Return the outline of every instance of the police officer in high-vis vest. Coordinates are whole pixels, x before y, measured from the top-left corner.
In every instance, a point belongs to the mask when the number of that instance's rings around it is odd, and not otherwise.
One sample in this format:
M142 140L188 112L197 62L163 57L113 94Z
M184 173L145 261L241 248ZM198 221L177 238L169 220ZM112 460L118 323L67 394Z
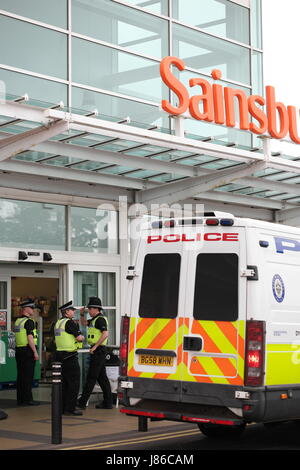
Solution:
M62 412L66 415L73 415L78 416L83 415L81 411L76 409L76 404L80 386L80 368L78 360L78 353L77 351L85 337L81 333L78 325L73 319L76 308L73 305L72 300L59 308L63 317L56 322L54 329L56 348L56 353L55 357L56 361L62 363Z
M110 383L106 374L105 362L106 352L106 346L108 338L108 324L107 319L102 313L102 305L101 300L97 297L91 297L87 307L91 320L86 320L84 316L85 307L80 310L81 320L81 324L88 327L88 336L87 340L90 346L90 363L86 382L81 396L78 402L78 407L84 410L96 383L98 381L103 393L103 403L96 405L96 408L104 408L109 409L113 408L113 401Z
M32 299L27 299L19 305L21 309L21 315L15 322L14 330L15 334L16 350L17 376L17 402L19 406L30 406L39 405L39 402L33 400L32 389L32 384L34 377L35 364L39 357L37 350L37 342L38 336L35 322L32 318L36 306Z

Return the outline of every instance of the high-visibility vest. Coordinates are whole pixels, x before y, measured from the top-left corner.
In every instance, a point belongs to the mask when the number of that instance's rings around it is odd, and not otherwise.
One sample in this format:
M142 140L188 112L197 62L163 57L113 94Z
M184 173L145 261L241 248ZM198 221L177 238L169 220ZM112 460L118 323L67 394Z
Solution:
M54 330L56 347L57 351L67 351L72 352L77 350L78 348L78 344L73 334L67 333L65 329L66 323L69 319L67 318L62 318L56 322Z
M90 322L90 326L88 328L88 334L87 341L89 345L93 345L97 343L97 342L100 338L102 334L102 331L95 327L96 322L99 317L99 315L98 315ZM107 330L108 328L108 321L106 317L102 315L101 314L101 318L103 318L106 322ZM101 347L103 344L103 346L107 344L108 338L107 338L101 343Z
M26 318L22 317L23 318L18 318L15 322L14 331L15 335L16 347L23 347L28 345L28 341L27 332L25 328L25 324L29 319L27 316ZM36 346L37 344L38 336L36 328L34 328L32 332L34 343Z

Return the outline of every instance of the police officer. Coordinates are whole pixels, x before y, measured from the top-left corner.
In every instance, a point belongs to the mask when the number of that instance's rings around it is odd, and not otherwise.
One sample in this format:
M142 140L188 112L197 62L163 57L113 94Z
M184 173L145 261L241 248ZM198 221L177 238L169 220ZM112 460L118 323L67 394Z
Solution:
M77 352L79 344L84 340L84 336L80 332L78 324L73 319L75 311L72 301L70 301L59 308L62 314L62 318L57 321L54 328L56 350L55 360L62 363L62 400L63 404L62 409L63 414L79 416L83 413L76 409L76 404L80 386L80 369Z
M19 305L21 309L21 315L15 322L14 333L15 331L16 351L17 375L17 402L19 406L32 406L39 405L39 402L33 400L32 391L32 384L34 376L35 363L39 358L36 346L37 346L37 331L35 322L32 318L36 306L32 299L27 299Z
M84 317L85 308L84 307L80 310L81 320L81 324L88 327L88 337L87 339L90 346L90 363L86 381L82 395L78 402L79 408L84 409L97 381L98 382L103 392L103 403L96 405L96 408L104 408L109 409L113 408L113 401L110 383L107 377L105 365L106 349L105 345L107 344L108 336L108 323L106 318L102 313L102 305L101 300L97 297L91 297L87 307L91 320L87 321Z

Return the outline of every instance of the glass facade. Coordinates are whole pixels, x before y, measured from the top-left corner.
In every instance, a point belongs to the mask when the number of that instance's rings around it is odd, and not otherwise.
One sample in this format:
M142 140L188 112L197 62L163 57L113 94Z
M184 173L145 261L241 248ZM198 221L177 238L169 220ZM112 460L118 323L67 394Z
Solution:
M160 131L171 133L175 123L160 108L162 98L176 103L176 96L162 82L159 71L161 58L170 55L178 56L186 62L185 72L173 71L188 88L190 95L199 94L199 87L189 88L189 78L201 77L211 81L211 70L218 67L222 72L222 85L241 89L248 95L262 93L261 0L251 0L251 9L229 0L51 0L0 0L0 38L3 44L0 54L0 80L5 81L6 93L20 97L27 92L31 104L45 106L63 101L65 107L86 115L97 109L99 114L112 121L122 121L129 116L131 125L151 129L158 125ZM75 305L86 305L90 296L101 297L110 328L110 344L116 344L117 285L119 260L115 272L102 272L97 262L104 259L101 254L119 254L118 212L112 211L0 198L0 246L6 247L69 251L70 264L79 259L73 279ZM196 155L155 145L146 145L91 133L77 137L75 130L53 138L63 142L115 152L124 154L124 165L114 165L72 157L29 150L14 157L19 161L44 162L51 167L65 167L109 175L121 175L156 182L168 182L184 175L128 166L127 155L152 158L168 162L181 160L183 165L197 165L211 170L235 166L232 160L216 159L212 156ZM232 142L248 146L253 145L254 139L249 133L187 118L185 122L186 136L195 139L211 137L213 141L227 145ZM165 298L160 310L163 318L178 312L176 301L170 310ZM0 282L0 308L6 308L1 301L7 286ZM85 264L94 254L93 261L99 272L92 272L93 267ZM160 280L162 267L157 265L152 267ZM29 128L18 123L16 129L25 131ZM167 272L165 290L170 288ZM162 286L157 281L154 287L161 291ZM16 131L4 123L8 132ZM102 264L103 271L111 265ZM146 305L146 316L151 313Z
M201 74L209 79L212 68L219 68L227 85L233 87L242 87L249 94L259 92L262 83L261 18L261 0L251 0L251 9L229 0L127 0L55 0L50 3L46 0L0 0L0 35L4 44L10 38L9 47L3 48L0 54L0 80L5 81L7 93L19 96L28 93L30 98L55 104L61 101L70 108L92 111L97 108L100 114L122 119L129 116L132 121L173 129L173 124L166 114L160 111L161 99L175 99L160 79L159 66L161 58L170 55L176 55L186 62L186 71L179 76L183 82L189 77ZM203 122L187 123L187 131L204 138L209 127L211 136L217 138L222 134L225 141L232 141L232 132ZM245 142L245 137L240 133L235 136L237 143Z
M201 1L197 0L174 0L172 3L173 17L183 23L194 26L208 33L216 35L221 37L231 39L243 43L249 44L250 40L249 21L249 10L246 8L230 1L210 0Z
M117 212L116 212L78 207L72 207L71 212L72 240L72 250L74 251L117 254L118 250Z
M66 245L65 214L65 210L64 206L50 204L22 201L4 199L0 199L0 242L2 246L10 247L31 248L41 248L57 250L64 250Z
M0 199L0 246L26 248L42 248L56 250L67 250L67 227L71 226L71 250L73 251L118 254L118 235L117 212L77 207L71 207L70 225L67 220L66 206L42 203L4 199Z
M67 64L66 60L67 52L67 35L58 32L22 21L0 15L0 40L2 44L6 43L9 37L9 47L1 48L1 63L21 69L62 79L67 79Z
M51 3L47 0L28 0L24 1L16 0L0 0L0 9L25 17L62 28L67 28L67 0L51 0Z

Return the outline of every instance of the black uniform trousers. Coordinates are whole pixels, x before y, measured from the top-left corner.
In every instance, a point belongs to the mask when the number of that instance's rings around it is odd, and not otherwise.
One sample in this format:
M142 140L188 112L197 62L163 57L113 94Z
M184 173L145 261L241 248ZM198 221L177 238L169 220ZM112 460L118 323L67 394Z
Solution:
M113 399L109 380L106 374L105 361L106 354L106 350L105 346L99 346L94 353L90 355L90 362L86 382L79 403L80 406L85 406L90 397L96 383L97 381L100 386L102 390L103 394L103 404L110 407L113 403Z
M55 360L62 363L62 412L68 411L69 412L73 412L75 409L80 386L80 368L78 360L78 352L57 351L55 356Z
M17 381L16 385L17 389L17 400L18 404L22 404L27 403L33 400L32 391L32 384L34 377L35 362L33 351L28 345L24 347L16 347L16 355L15 355L17 367Z

